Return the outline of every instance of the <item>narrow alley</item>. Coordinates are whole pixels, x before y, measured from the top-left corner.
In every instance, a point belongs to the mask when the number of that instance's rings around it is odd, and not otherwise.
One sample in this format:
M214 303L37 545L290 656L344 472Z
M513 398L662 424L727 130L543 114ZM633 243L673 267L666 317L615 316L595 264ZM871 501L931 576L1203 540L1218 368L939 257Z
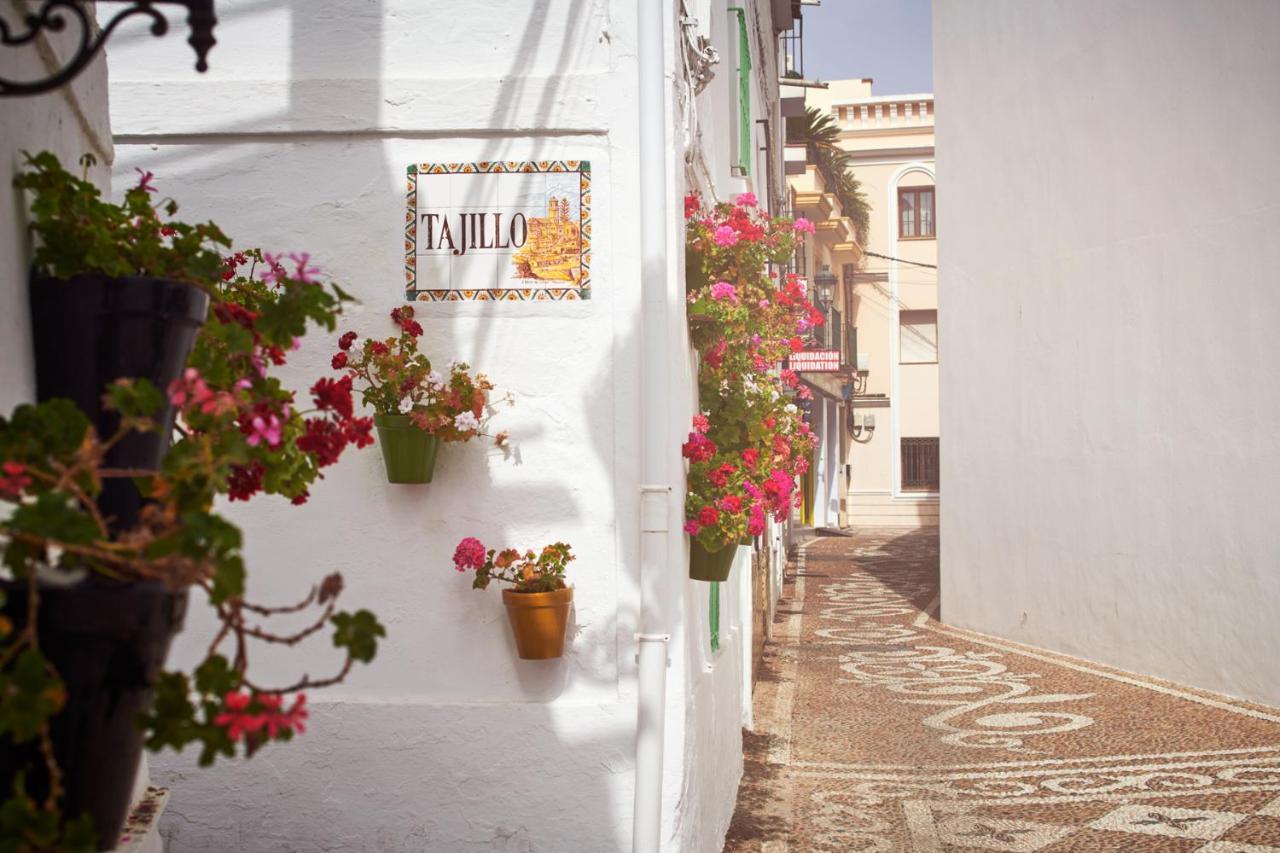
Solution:
M773 643L765 656L755 694L755 732L748 734L746 769L725 851L936 851L966 849L1006 851L1280 851L1280 711L956 629L938 621L938 539L935 530L871 532L812 541L787 579Z

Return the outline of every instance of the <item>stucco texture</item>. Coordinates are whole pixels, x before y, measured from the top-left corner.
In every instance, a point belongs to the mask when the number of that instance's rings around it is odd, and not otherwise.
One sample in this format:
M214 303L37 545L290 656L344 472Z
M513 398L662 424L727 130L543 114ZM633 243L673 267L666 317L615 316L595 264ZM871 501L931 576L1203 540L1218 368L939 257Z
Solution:
M942 600L944 621L1245 698L1280 704L1280 628L1274 616L1280 588L1280 504L1271 493L1280 474L1280 382L1276 381L1280 292L1274 285L1280 245L1274 238L1280 175L1273 149L1279 128L1280 6L1266 0L1145 2L938 2L934 6L938 165L947 190L939 195L942 365Z
M77 170L81 155L93 154L98 163L88 171L89 178L104 187L109 185L109 168L113 157L108 112L106 63L98 57L69 85L42 95L0 98L0 353L0 410L6 413L19 403L30 401L34 395L34 370L30 336L28 295L29 241L27 230L27 202L12 184L12 176L22 168L24 151L52 150L69 169ZM62 33L43 36L28 45L0 50L0 76L9 80L32 81L46 79L59 67L60 57L69 56L79 36L73 23ZM6 18L17 25L11 8L3 8ZM41 53L47 50L48 63Z
M271 4L230 0L219 4L219 43L205 79L186 74L163 47L125 39L112 59L118 181L143 164L192 219L213 218L241 245L303 252L360 300L338 329L385 336L404 292L405 168L409 163L555 159L590 160L592 169L592 298L588 302L417 304L425 351L435 360L464 359L515 399L492 423L512 436L509 452L479 442L443 448L431 485L389 486L377 447L351 454L330 471L301 510L268 498L230 509L245 531L253 595L281 602L335 567L346 572L348 606L374 609L389 631L377 660L337 689L315 694L312 724L303 738L245 761L197 771L192 756L155 758L151 775L174 790L161 828L173 851L272 850L630 850L634 770L638 564L640 280L634 3L574 0L543 3L425 4L403 0ZM706 586L684 581L679 440L694 405L686 340L672 335L671 576L659 602L671 629L662 849L711 849L724 837L741 768L743 612L750 612L749 584L724 587L721 653L707 649ZM579 556L568 572L576 593L567 655L557 662L518 662L497 591L475 592L448 560L457 541L468 534L494 545L535 546L564 539ZM331 668L334 651L321 641L286 654L255 656L265 682ZM315 333L291 359L288 378L297 387L328 370L336 339ZM203 650L211 626L196 609L173 654L183 664ZM672 246L679 246L679 182L669 189ZM682 158L673 134L669 166L674 177Z

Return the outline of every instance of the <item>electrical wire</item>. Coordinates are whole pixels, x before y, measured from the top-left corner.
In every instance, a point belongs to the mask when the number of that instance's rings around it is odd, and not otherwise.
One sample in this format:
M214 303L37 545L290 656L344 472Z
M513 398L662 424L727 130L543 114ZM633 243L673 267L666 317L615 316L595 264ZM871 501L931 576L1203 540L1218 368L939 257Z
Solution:
M933 269L938 269L937 265L918 262L902 259L869 251L864 250L863 254L867 256L874 257L895 262Z

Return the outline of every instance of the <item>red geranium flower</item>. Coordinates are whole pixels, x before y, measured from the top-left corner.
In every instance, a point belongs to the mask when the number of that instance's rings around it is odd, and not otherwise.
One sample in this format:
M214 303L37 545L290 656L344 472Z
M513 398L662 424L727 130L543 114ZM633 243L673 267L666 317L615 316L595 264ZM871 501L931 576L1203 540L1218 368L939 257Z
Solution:
M12 461L6 461L0 468L5 476L0 477L0 496L11 498L18 498L23 490L32 484L32 478L26 474L26 468L24 464Z
M347 375L336 381L328 378L321 378L310 389L317 407L322 410L332 410L345 418L353 417L352 382L351 376Z
M347 443L346 437L341 427L329 418L310 418L305 421L305 434L297 439L296 444L299 449L315 457L318 468L334 464L340 456Z
M228 478L229 499L232 501L247 500L261 490L263 477L265 469L261 462L255 460L249 466L232 465Z

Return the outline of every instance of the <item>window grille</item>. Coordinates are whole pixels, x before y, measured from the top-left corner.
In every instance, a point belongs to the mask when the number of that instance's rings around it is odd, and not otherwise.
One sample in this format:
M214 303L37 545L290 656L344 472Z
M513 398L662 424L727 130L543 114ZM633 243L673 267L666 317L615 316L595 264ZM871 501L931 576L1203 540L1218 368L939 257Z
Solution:
M923 491L934 492L939 491L939 437L903 437L901 441L902 487L903 491Z

